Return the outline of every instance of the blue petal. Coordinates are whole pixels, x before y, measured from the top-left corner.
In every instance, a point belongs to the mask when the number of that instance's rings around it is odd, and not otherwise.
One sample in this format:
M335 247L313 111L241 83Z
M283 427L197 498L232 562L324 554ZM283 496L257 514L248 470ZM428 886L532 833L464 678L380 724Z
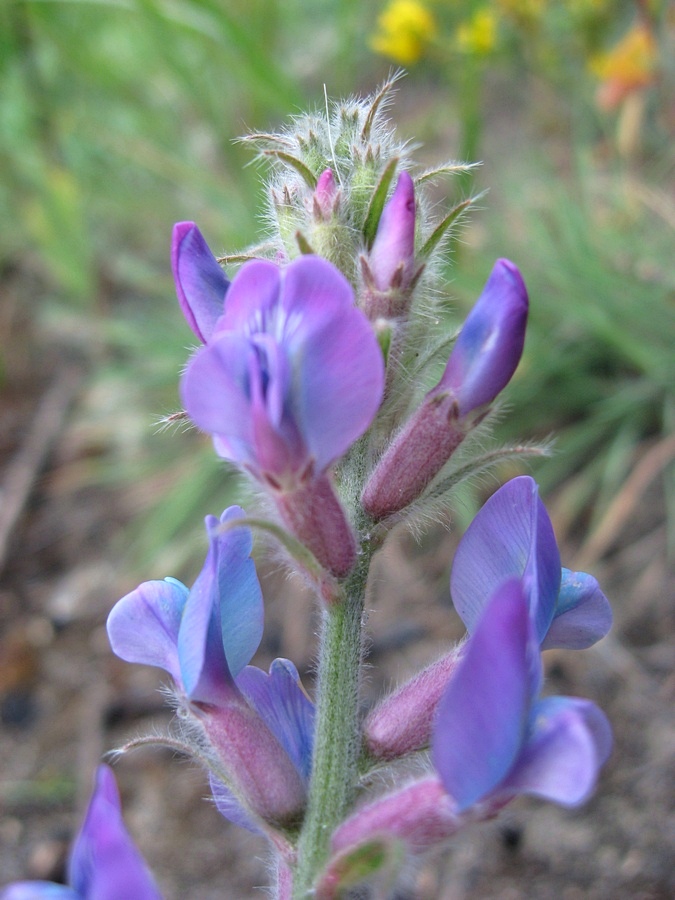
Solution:
M515 577L524 578L534 626L540 642L544 637L552 620L560 582L560 558L552 526L533 479L526 475L511 480L494 493L478 513L462 538L455 554L450 582L452 599L456 609L470 633L474 630L487 603L495 591L505 580Z
M507 795L525 793L539 796L567 806L575 806L587 799L595 785L599 769L609 756L612 742L610 726L604 714L591 702L575 698L553 697L539 701L532 710L530 733L517 762L510 774L500 787L500 792Z
M245 668L237 678L237 686L267 725L284 748L300 774L308 781L311 769L312 759L315 708L302 689L296 667L288 660L279 658L272 662L268 675L260 669L252 666Z
M82 900L82 898L71 889L65 886L43 881L32 881L28 882L19 882L9 885L0 891L0 900Z
M217 321L224 311L224 302L230 283L211 251L197 226L192 222L176 223L173 230L171 255L172 267L179 302L186 320L200 341L206 342L213 332Z
M494 790L509 773L520 752L528 724L534 662L538 655L534 653L527 603L521 583L512 579L501 586L487 606L468 643L464 654L439 704L432 742L433 763L445 787L462 812Z
M600 589L597 580L587 573L575 572L563 568L561 586L555 609L555 616L542 645L542 649L558 648L577 649L586 649L594 644L608 633L612 624L612 612L608 600Z
M209 778L212 794L218 811L227 819L233 823L255 834L263 834L262 830L257 824L254 817L248 813L236 799L233 793L210 772Z
M188 589L174 578L161 581L146 582L120 600L113 608L108 618L107 625L108 636L114 653L125 661L157 666L170 673L178 686L183 686L177 650L178 634L182 615L188 596Z
M245 528L219 532L219 525L244 516L241 507L231 507L221 515L220 523L213 515L206 518L206 525L210 543L206 562L191 591L183 616L178 638L178 652L185 691L192 700L215 703L234 687L232 679L250 660L259 645L263 627L263 601L254 563L250 556L252 545L251 531Z
M100 766L97 771L95 788L82 826L72 850L69 867L69 881L77 895L84 900L125 900L130 897L136 900L161 900L161 896L145 863L124 826L121 814L119 796L112 771L106 766Z

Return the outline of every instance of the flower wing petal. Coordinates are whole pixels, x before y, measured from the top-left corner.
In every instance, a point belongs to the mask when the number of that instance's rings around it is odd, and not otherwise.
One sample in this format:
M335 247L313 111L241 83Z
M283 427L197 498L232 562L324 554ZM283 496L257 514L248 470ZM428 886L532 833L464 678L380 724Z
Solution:
M183 686L177 650L177 642L181 619L188 596L188 589L177 580L169 578L163 581L156 580L144 583L121 599L113 608L107 620L107 630L113 652L125 661L160 667L171 674L177 685Z
M590 701L565 697L551 697L538 702L532 710L532 730L516 764L499 790L505 794L534 794L567 806L576 806L585 801L595 786L599 769L609 756L612 742L610 726L604 714Z
M247 666L237 678L237 685L285 749L299 773L308 781L311 768L314 726L314 705L303 692L297 670L291 661L279 658L272 662L268 675L257 667Z
M542 645L542 649L558 648L575 649L586 649L594 644L608 633L612 624L612 612L609 602L593 576L563 568L560 590L556 605L554 618Z

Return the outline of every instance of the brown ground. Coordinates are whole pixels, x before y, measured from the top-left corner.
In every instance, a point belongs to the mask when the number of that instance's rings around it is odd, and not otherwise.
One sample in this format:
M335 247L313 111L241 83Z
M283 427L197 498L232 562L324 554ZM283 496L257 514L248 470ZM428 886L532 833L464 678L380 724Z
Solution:
M156 672L118 662L109 651L103 625L111 605L132 586L112 548L133 507L133 490L113 492L87 486L82 474L92 453L106 451L84 442L75 425L87 378L68 356L31 335L14 296L14 312L0 324L8 348L0 423L0 560L2 583L0 594L0 884L19 878L59 878L65 853L89 789L92 770L102 753L132 736L165 730L171 720L156 689L163 679ZM568 811L530 800L518 800L494 823L472 829L426 863L398 897L456 900L537 898L658 900L675 896L674 661L675 604L666 561L666 530L657 478L636 503L629 495L604 546L584 547L570 538L562 552L566 565L592 569L614 605L616 624L610 637L589 652L548 654L550 690L592 698L607 712L615 730L616 746L594 799L582 810ZM116 765L128 823L159 879L167 900L217 900L260 897L265 881L265 849L259 842L223 820L207 801L205 779L195 767L164 749L136 750ZM404 534L398 552L383 559L371 606L372 663L366 692L369 699L438 654L462 632L449 604L447 578L454 537L439 531L417 548ZM293 595L278 577L267 582L268 620L260 663L277 654L293 658L310 686L314 625L306 599Z

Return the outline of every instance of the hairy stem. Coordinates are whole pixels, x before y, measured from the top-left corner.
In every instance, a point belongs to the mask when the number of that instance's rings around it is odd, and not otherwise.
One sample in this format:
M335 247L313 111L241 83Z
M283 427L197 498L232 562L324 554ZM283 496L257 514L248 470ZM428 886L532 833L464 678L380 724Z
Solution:
M295 875L294 900L310 896L312 885L328 856L330 836L349 810L358 776L357 765L360 750L359 693L362 650L362 624L365 590L371 553L363 551L355 569L346 581L343 598L323 612L313 769L307 810L298 848L298 862Z

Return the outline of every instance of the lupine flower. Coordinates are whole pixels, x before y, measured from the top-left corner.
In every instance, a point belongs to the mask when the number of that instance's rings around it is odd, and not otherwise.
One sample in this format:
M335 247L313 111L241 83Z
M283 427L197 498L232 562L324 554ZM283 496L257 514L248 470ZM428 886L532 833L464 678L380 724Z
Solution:
M378 520L402 509L418 497L441 469L472 427L483 417L489 405L510 380L518 364L523 349L528 308L527 292L519 270L509 260L501 259L496 263L479 299L470 312L460 332L440 381L426 396L422 404L385 452L365 487L362 500L366 512Z
M470 635L474 631L495 591L505 582L515 577L522 579L535 632L542 648L584 649L593 645L608 632L612 622L611 607L593 576L562 568L552 525L533 479L527 475L507 481L483 506L461 539L454 557L450 585L453 602ZM453 677L467 645L462 644L435 663L415 675L412 679L379 703L364 721L364 740L370 752L379 759L397 758L428 746L439 700Z
M351 285L332 264L315 256L303 256L282 269L268 261L252 261L243 266L229 288L225 312L207 345L199 350L188 366L181 385L184 407L196 425L213 435L218 454L246 469L271 492L288 527L312 550L322 564L338 575L346 574L356 555L354 538L325 471L367 429L381 402L384 377L383 358L372 329L364 314L355 308Z
M199 340L204 343L210 338L216 323L224 311L224 302L230 283L207 244L197 226L192 222L180 222L174 226L172 236L171 261L178 299L183 313L189 325Z
M595 578L560 567L560 557L551 521L539 496L536 482L530 476L520 476L509 481L493 494L476 516L459 543L453 562L450 586L454 605L470 634L474 630L489 600L501 583L515 576L523 579L536 634L543 649L553 648L584 649L593 645L609 631L612 621L611 609Z
M607 760L611 746L611 730L603 713L589 701L566 697L537 698L543 680L539 646L525 586L520 579L511 579L501 584L484 609L462 659L439 705L432 743L432 761L444 786L461 812L482 801L500 802L520 793L534 794L568 806L576 806L586 799L594 787L600 766Z
M205 564L191 591L174 579L146 582L119 601L111 611L107 628L113 651L125 661L158 666L170 673L189 711L200 723L213 749L212 775L218 782L224 773L229 783L220 787L221 811L239 824L256 827L259 820L275 823L293 820L304 804L312 739L313 707L302 691L296 669L288 660L276 660L267 674L247 665L259 645L263 623L262 593L251 557L252 539L250 529L223 530L221 526L245 515L239 507L230 507L219 520L211 516L205 520L210 544Z
M161 896L152 876L126 829L121 814L120 799L112 769L102 764L97 770L94 790L83 823L72 847L68 868L68 886L41 881L21 882L10 885L0 892L0 900L132 900L161 900Z
M435 774L416 780L362 807L336 829L331 844L336 853L384 834L403 840L409 852L421 852L453 834L469 822L491 817L517 794L531 794L568 806L577 806L588 798L611 748L611 730L605 716L592 702L572 697L539 698L542 676L540 655L524 584L519 578L504 582L486 605L438 707L432 741L432 758Z
M334 215L339 195L333 172L330 168L323 171L321 175L319 176L312 200L312 211L316 219L327 221Z
M383 209L370 253L363 263L366 292L363 304L369 318L373 320L380 316L388 317L403 312L406 293L415 275L415 200L414 183L408 172L401 171L395 190Z

